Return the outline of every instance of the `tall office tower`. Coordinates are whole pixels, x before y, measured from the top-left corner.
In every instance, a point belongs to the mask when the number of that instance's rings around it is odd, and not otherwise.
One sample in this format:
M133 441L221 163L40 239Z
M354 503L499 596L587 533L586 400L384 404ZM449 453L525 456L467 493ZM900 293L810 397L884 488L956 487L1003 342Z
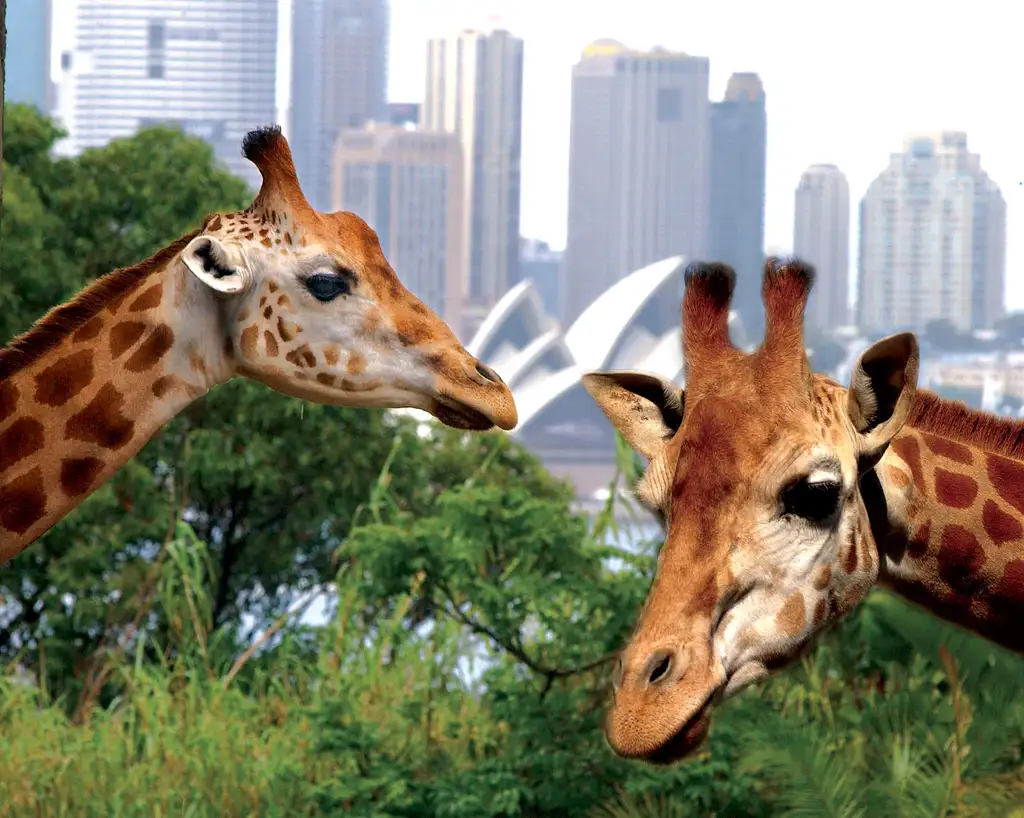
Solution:
M680 253L689 259L706 259L708 230L709 146L709 59L657 49L646 53L632 51L616 41L602 40L587 47L573 70L571 117L565 319L569 324L594 300L626 274L652 263Z
M428 41L426 96L420 114L423 129L455 133L460 140L464 165L464 257L467 261L463 280L464 302L462 334L470 338L478 324L509 288L519 281L519 242L522 86L523 74L523 41L500 29L491 32L463 31L450 37Z
M845 325L849 322L848 296L849 276L850 192L846 177L835 165L817 164L809 167L801 177L795 195L795 207L793 255L813 265L816 270L816 280L811 292L805 315L807 326L825 330Z
M368 120L386 120L387 62L389 19L389 0L293 0L291 102L289 138L299 178L311 203L320 210L328 209L331 196L331 170L335 145L343 129L362 128Z
M738 280L732 308L740 313L746 332L756 337L763 330L764 316L760 295L760 285L765 259L764 245L766 178L766 118L765 95L761 81L756 73L736 73L730 76L723 101L711 104L711 125L708 260L724 262L736 269Z
M349 210L361 216L377 232L383 251L405 286L454 327L458 326L463 258L462 182L463 164L460 144L455 134L421 131L405 126L371 122L364 129L343 131L335 147L332 178L331 210Z
M6 21L7 31L5 65L5 99L10 102L31 104L44 113L49 113L54 105L54 90L52 86L50 64L52 32L52 0L8 0L6 8Z
M968 151L966 134L960 131L908 136L901 153L892 154L889 166L873 181L861 202L861 228L859 270L859 324L868 331L921 330L932 320L946 319L962 331L992 327L1004 312L1006 209L1000 190L982 169L979 156Z
M563 253L552 250L546 242L534 239L521 238L520 269L522 279L532 279L547 312L551 317L560 318L562 313L562 303L564 295L564 280Z
M241 140L249 130L275 122L278 0L76 0L74 52L66 57L72 66L73 106L68 114L70 152L75 153L87 147L104 145L111 139L131 135L142 126L170 124L206 140L230 169L257 189L261 180L257 169L241 155Z

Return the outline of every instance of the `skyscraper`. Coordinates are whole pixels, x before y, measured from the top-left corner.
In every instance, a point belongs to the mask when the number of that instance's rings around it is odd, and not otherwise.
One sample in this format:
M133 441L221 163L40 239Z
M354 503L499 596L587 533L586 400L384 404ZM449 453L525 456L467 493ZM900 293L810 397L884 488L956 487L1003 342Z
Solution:
M421 124L425 129L456 133L462 146L464 193L463 214L466 267L464 281L464 322L460 329L468 338L493 305L519 280L519 234L523 42L505 30L488 32L464 31L450 37L428 42L426 98L421 109Z
M8 0L6 7L6 19L7 33L5 63L5 100L33 105L45 113L49 113L54 103L50 73L51 37L51 0Z
M763 327L764 319L759 293L765 255L764 251L766 175L766 118L765 95L761 81L756 73L735 73L730 77L723 101L711 104L711 124L708 259L727 263L737 271L738 281L733 306L740 314L747 332L756 334Z
M849 278L849 251L850 195L847 179L835 165L817 164L809 167L802 175L795 194L795 207L793 255L813 265L816 269L816 280L811 292L806 312L806 323L821 330L849 324L848 294Z
M372 122L363 129L343 131L335 147L330 208L351 211L363 217L377 233L383 251L405 285L448 323L457 326L460 315L461 277L464 266L462 256L462 156L459 142L455 134L414 130L410 127Z
M386 120L387 62L389 7L388 0L293 0L291 106L288 136L295 160L298 176L311 203L319 209L328 209L331 196L331 170L335 144L343 129L362 128L368 120Z
M632 51L616 41L602 40L588 46L573 70L572 89L565 314L567 324L576 318L595 298L631 271L679 253L691 259L706 258L708 229L709 148L709 59L657 49L646 53Z
M240 153L241 140L250 129L274 123L276 111L277 0L77 0L74 52L66 58L72 63L73 103L68 114L70 152L106 144L110 139L131 135L141 127L159 124L174 125L207 141L231 170L258 188L260 174Z
M966 134L960 131L908 136L901 153L892 154L889 165L872 183L862 201L859 270L859 323L869 331L920 330L933 320L948 319L962 332L972 328L990 328L1004 314L1006 211L1001 191L982 169L979 156L968 151Z

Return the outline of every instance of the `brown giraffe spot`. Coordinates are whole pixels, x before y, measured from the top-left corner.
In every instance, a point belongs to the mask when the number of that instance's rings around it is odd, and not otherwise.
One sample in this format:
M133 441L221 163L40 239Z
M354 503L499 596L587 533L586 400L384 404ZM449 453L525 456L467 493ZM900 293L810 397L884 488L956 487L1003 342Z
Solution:
M285 231L284 238L286 244L291 245L293 244L293 240L291 235L290 232Z
M950 588L953 592L967 596L972 596L982 589L984 582L982 571L986 562L986 556L976 536L964 527L951 523L943 529L940 549L937 556L939 576Z
M316 358L308 344L303 344L302 346L290 352L285 356L287 361L299 367L313 367L316 363Z
M788 598L776 616L776 625L783 634L792 637L798 635L803 629L806 623L805 602L802 594L798 591Z
M208 224L207 229L208 231L213 232L221 229L221 218L219 215L215 215Z
M317 373L316 380L320 383L329 386L334 386L336 379L335 375L328 373Z
M269 232L270 231L266 228L261 228L259 231L259 236L264 237L268 236Z
M273 248L273 243L269 237L265 237L260 240L262 245L268 248Z
M988 454L988 475L993 487L999 495L1019 512L1024 514L1024 466L1010 459L994 454Z
M920 448L916 439L908 435L896 438L891 442L890 447L910 468L914 484L919 488L925 488L923 472L921 465Z
M325 361L329 366L333 366L337 365L339 358L339 348L334 345L327 345L323 351Z
M242 355L248 360L255 360L257 353L258 327L254 325L243 330L240 337Z
M959 474L937 467L935 471L935 489L936 499L943 505L955 508L964 509L970 507L976 499L978 491L978 483L974 478L968 475Z
M77 497L88 492L103 469L103 461L94 457L86 457L84 458L65 458L61 464L60 484L65 494L70 497Z
M813 615L812 626L816 626L824 620L827 612L827 605L825 597L821 597L817 601Z
M199 374L207 374L207 369L205 361L199 353L194 349L189 349L189 361L191 370Z
M364 356L356 352L352 352L348 357L346 368L348 373L352 375L357 375L364 371L366 367L366 360Z
M970 448L958 442L927 433L922 433L922 437L926 445L933 453L962 464L969 465L973 462L973 456Z
M124 292L114 297L107 303L106 308L110 313L116 313L127 298L135 289Z
M263 315L265 319L269 319L273 313L273 308L269 305L265 307Z
M46 505L46 495L41 467L36 466L24 475L0 487L0 527L18 534L23 534L44 516Z
M843 568L847 574L852 574L856 571L858 563L857 545L855 533L851 528L845 539L845 551Z
M296 325L289 322L285 321L283 317L279 316L278 321L278 333L282 340L282 341L287 342L294 340L296 331L298 329Z
M0 436L0 473L4 473L13 465L42 449L45 441L45 431L43 426L37 419L30 417L23 417L11 424Z
M1018 620L1024 606L1024 560L1011 560L1005 567L1002 577L994 589L989 601L989 606L993 616L1000 619L1013 619L1015 624L1019 624Z
M117 359L140 339L146 328L145 323L133 321L125 321L114 326L109 335L110 343L110 353L113 360Z
M886 475L890 483L895 487L901 489L907 488L910 484L910 478L903 470L893 465L888 465L886 469Z
M244 323L248 319L250 315L250 311L248 307L243 307L238 314L237 319L237 323Z
M382 322L382 318L380 313L377 309L373 309L366 312L363 318L362 325L362 334L365 336L372 336L377 332Z
M925 521L922 525L918 526L907 544L907 554L913 559L920 559L928 552L930 541L930 521Z
M153 384L151 388L153 394L157 399L162 398L172 389L178 385L177 378L171 375L165 375L156 380Z
M302 380L309 380L309 376L305 373L301 371L295 371L293 376L297 379Z
M855 585L846 589L838 606L838 610L844 614L848 613L860 603L864 595L864 590L859 586Z
M273 281L269 281L268 288L271 294L275 292L279 289L277 284Z
M123 414L124 396L112 384L106 383L87 406L68 420L65 429L65 434L68 438L98 445L114 450L120 449L129 442L134 432L134 422Z
M89 349L83 349L62 359L41 372L35 378L36 387L35 400L39 403L52 407L62 406L72 399L91 383L94 375L93 364L93 352Z
M125 368L129 371L135 373L147 371L157 364L172 348L174 340L174 333L167 324L161 324L153 330L142 344L125 363Z
M12 415L17 407L19 396L19 391L13 383L7 382L0 382L0 424Z
M147 289L132 302L128 308L128 312L135 312L147 310L157 307L161 303L163 291L163 284L158 282Z
M831 578L831 566L827 564L819 565L815 570L812 582L813 587L817 590L822 590L828 586Z
M983 510L983 524L986 532L997 546L1009 541L1020 539L1024 536L1024 527L1018 519L1003 511L994 500L988 499L985 504Z
M104 320L97 316L91 319L79 328L72 336L72 341L76 343L93 339L98 336L104 325Z
M263 307L266 305L268 296L265 294L261 296L259 303L259 307Z
M427 307L422 303L418 301L415 301L412 306L412 311L419 315L424 316L429 314Z
M275 336L268 330L264 330L264 336L265 346L268 357L277 357L279 349Z
M278 298L278 305L285 309L292 310L292 304L289 297L286 293L282 293Z

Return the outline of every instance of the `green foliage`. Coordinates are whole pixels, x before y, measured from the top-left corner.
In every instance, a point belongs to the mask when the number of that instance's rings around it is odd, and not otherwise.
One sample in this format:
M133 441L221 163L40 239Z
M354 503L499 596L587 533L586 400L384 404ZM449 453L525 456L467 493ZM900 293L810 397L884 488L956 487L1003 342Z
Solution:
M659 544L644 541L638 512L622 496L643 465L620 439L617 453L621 479L593 520L573 511L571 490L504 434L468 435L433 427L427 432L384 413L306 405L244 382L232 382L191 406L113 479L45 537L0 571L0 815L191 816L332 814L436 818L675 818L679 816L1000 816L1024 804L1024 707L1018 690L1024 662L878 591L797 667L741 695L717 712L708 743L692 760L665 770L619 759L607 747L601 732L610 658L627 637L648 589ZM71 160L49 155L59 131L28 108L7 107L0 333L15 334L94 275L138 259L197 224L207 211L243 205L245 188L214 164L206 145L168 130L150 130ZM325 626L302 625L301 612L324 587L330 602Z

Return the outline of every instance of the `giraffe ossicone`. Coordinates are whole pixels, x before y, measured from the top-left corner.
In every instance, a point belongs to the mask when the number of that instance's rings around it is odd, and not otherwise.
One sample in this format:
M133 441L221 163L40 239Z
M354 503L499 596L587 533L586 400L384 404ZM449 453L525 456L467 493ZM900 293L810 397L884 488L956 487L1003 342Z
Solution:
M243 142L243 153L262 173L262 187L246 211L209 215L200 227L135 266L110 272L49 313L0 352L0 564L16 555L105 482L180 410L217 385L235 377L248 377L289 395L328 405L425 409L447 426L465 430L514 429L518 419L512 393L496 373L468 353L445 323L402 285L383 254L375 232L359 217L349 212L320 213L303 196L287 141L276 126L250 132Z
M639 372L594 372L584 376L584 386L625 440L649 461L635 494L660 519L666 534L650 593L615 669L605 735L619 755L669 764L690 754L707 736L714 707L746 686L792 664L827 627L847 615L878 582L947 619L1013 650L1024 649L1024 424L974 410L917 388L918 344L912 332L883 337L860 355L847 388L811 370L803 339L803 313L814 278L813 268L798 261L768 260L762 281L767 326L762 346L748 355L731 344L727 321L736 275L726 264L701 264L688 267L682 310L685 391L655 375Z

